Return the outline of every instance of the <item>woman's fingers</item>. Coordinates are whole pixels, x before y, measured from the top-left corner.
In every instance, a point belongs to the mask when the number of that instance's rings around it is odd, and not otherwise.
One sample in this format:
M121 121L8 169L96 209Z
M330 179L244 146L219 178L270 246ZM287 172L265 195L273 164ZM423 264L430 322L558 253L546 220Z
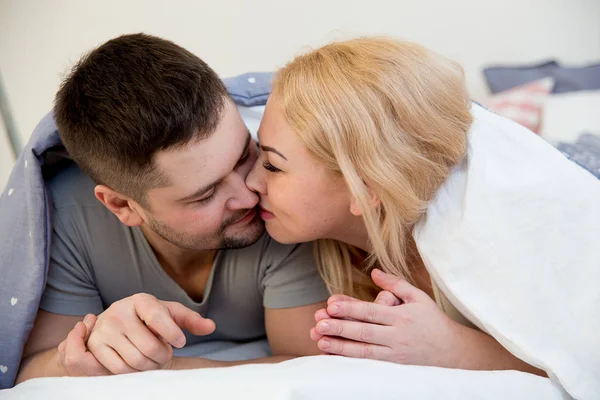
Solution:
M385 273L378 269L374 269L371 274L374 283L382 289L390 292L405 303L411 303L420 300L422 295L429 297L423 292L405 280L390 274Z
M329 297L327 303L329 304L333 302L340 301L361 301L351 296L349 296L340 294L336 294Z
M319 340L318 346L321 351L331 354L341 355L346 357L361 358L381 360L386 360L389 356L391 352L391 349L385 346L364 343L327 336Z
M397 306L403 304L403 302L392 293L386 290L381 290L383 291L379 292L374 302L375 303L388 306Z
M380 345L387 345L389 341L389 327L385 326L362 322L331 319L323 320L317 323L315 333L324 336L334 336L354 340L354 341Z
M396 308L385 305L362 301L342 301L329 304L326 310L331 317L338 318L350 318L354 320L363 321L383 325L393 325L395 320L394 309Z

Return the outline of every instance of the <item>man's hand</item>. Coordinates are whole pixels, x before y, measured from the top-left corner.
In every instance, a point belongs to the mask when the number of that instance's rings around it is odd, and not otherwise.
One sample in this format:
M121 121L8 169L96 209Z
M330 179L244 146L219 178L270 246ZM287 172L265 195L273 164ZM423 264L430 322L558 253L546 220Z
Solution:
M215 330L214 322L187 308L179 303L162 301L148 294L137 294L114 303L105 311L99 315L87 342L87 347L98 362L111 373L118 374L157 369L169 368L172 361L172 346L179 348L185 346L186 340L182 328L196 335L208 335Z
M90 314L85 317L84 322L78 322L68 335L66 339L58 345L57 363L62 370L64 370L64 374L70 376L91 376L108 375L111 373L86 349L86 343L93 329L96 322L96 315Z

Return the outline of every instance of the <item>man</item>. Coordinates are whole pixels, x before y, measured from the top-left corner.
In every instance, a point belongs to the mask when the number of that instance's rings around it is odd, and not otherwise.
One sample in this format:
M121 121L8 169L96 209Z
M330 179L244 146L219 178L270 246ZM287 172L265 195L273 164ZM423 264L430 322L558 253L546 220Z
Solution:
M257 157L257 148L218 76L199 58L169 41L137 33L113 39L88 54L74 68L56 95L54 114L60 135L68 153L78 165L69 166L48 182L53 202L54 228L48 279L34 326L25 348L17 383L35 377L115 374L162 368L180 369L233 365L195 357L174 357L172 346L179 348L214 340L245 342L267 337L273 356L250 362L273 362L291 357L319 353L309 336L315 310L321 309L328 294L318 274L310 245L284 246L268 238L256 210L258 197L245 186L245 178Z

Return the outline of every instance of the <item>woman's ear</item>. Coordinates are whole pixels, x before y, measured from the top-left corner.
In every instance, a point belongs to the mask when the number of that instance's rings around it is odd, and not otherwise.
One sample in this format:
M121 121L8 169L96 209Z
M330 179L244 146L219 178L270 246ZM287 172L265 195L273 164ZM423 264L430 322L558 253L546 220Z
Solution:
M136 209L132 207L135 202L130 197L123 195L104 185L97 185L94 190L96 198L109 209L112 213L116 215L119 220L126 225L132 227L141 225L144 221Z
M356 198L353 195L350 205L350 211L352 215L357 216L362 216L363 212ZM368 189L370 197L370 206L374 208L379 208L381 204L379 197L370 189Z

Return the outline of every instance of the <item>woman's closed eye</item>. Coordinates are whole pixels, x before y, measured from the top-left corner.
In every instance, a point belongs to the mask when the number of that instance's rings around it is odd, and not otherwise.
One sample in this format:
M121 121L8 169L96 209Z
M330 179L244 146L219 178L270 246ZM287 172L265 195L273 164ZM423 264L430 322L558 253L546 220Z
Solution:
M264 160L262 164L265 169L271 172L276 173L281 172L281 170L274 166L267 160Z

